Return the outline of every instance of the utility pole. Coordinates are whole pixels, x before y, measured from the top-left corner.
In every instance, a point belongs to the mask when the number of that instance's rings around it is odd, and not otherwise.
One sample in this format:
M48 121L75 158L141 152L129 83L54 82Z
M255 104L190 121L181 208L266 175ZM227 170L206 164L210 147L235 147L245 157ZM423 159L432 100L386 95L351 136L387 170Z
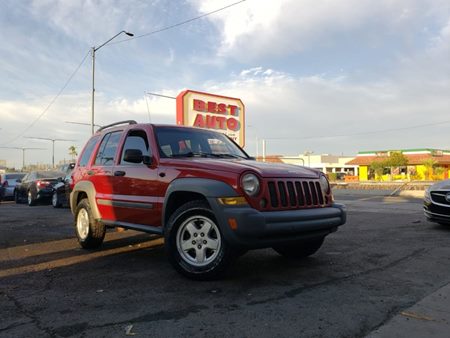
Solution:
M28 150L47 150L46 148L42 148L20 147L0 147L0 148L5 149L13 149L22 150L22 170L24 170L25 166L25 151Z
M55 142L58 141L71 142L75 142L75 140L63 139L41 138L43 137L26 137L24 138L33 139L51 141L52 143L52 166L54 169L55 165L55 159L54 155L55 151Z

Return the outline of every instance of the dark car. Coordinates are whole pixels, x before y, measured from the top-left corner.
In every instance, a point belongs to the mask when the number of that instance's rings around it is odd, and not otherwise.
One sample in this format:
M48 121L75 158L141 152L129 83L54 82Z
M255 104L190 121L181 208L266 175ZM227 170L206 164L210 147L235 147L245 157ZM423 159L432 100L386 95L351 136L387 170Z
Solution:
M424 211L425 215L429 221L441 224L442 225L450 225L450 180L444 180L434 184L428 188L425 192L424 205Z
M334 202L329 182L324 174L314 169L298 166L257 162L226 135L213 131L187 127L138 124L133 121L125 121L101 128L87 143L72 174L74 185L70 198L76 234L81 247L88 249L98 248L103 243L106 227L119 227L142 231L163 236L168 258L177 271L190 278L197 279L208 279L217 277L239 256L247 250L272 247L281 255L292 258L302 258L314 254L321 246L326 236L336 231L346 220L346 207Z
M53 187L54 189L52 197L52 205L54 208L69 207L69 197L72 190L72 179L71 174L76 163L70 163L58 168L65 173L65 177L58 181Z
M33 171L23 177L23 178L14 190L14 198L17 203L27 202L29 206L33 206L39 203L44 203L49 204L53 193L53 185L57 183L59 178L60 179L65 176L65 173L58 171Z
M25 175L25 173L6 173L4 174L0 174L0 201L3 200L8 200L8 199L12 200L14 197L14 190L18 180L22 179Z

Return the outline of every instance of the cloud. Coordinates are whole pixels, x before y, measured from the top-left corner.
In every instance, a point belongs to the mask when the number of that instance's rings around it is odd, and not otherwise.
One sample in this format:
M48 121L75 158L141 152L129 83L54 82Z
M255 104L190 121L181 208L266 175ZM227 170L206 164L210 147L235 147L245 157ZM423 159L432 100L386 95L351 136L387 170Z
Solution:
M0 110L2 114L2 128L0 132L0 146L13 147L45 147L47 151L34 152L30 151L27 157L27 163L51 163L51 147L47 141L34 140L25 138L32 136L75 140L71 142L55 142L55 160L69 159L67 148L73 144L80 152L90 135L91 107L89 94L80 93L61 96L47 113L30 129L23 134L24 129L42 112L42 107L46 106L53 97L44 97L27 102L5 101L0 101ZM156 97L149 97L147 102L144 96L135 99L123 98L108 99L100 93L96 96L95 109L95 124L104 125L123 120L133 119L142 123L146 123L150 120L155 123L175 124L176 120L175 106L175 100ZM22 162L21 152L10 149L0 149L0 159L6 159L9 165L20 167ZM160 93L169 96L175 96L176 92L167 90ZM70 124L66 121L86 123L87 125Z
M442 21L449 9L448 2L439 0L428 2L416 0L399 0L395 1L385 0L376 1L366 0L325 1L303 0L290 0L270 1L248 0L248 1L221 14L207 17L219 30L222 36L220 54L241 59L253 60L265 56L283 56L287 54L291 55L313 49L335 46L343 41L337 37L347 39L351 38L354 46L362 45L374 48L390 39L400 39L398 45L406 45L418 37L413 36L415 30L423 28L432 17ZM203 14L231 2L224 0L191 0ZM351 32L351 37L346 36Z

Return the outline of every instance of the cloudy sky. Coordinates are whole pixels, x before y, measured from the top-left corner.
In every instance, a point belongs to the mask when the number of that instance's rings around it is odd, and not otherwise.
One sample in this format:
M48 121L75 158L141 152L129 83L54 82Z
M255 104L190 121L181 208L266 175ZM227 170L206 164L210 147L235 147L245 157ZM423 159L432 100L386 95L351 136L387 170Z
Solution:
M134 33L137 38L129 39L123 35L96 52L96 123L101 125L124 119L134 119L140 122L175 123L175 100L146 95L147 91L175 97L184 88L242 98L246 106L247 152L256 155L256 140L266 139L268 154L297 155L307 150L322 153L353 155L359 151L413 148L450 148L450 2L446 0L246 0L226 9L162 32L151 33L233 4L239 0L45 0L25 1L1 0L0 5L0 29L3 33L0 48L0 147L35 147L49 150L29 150L26 154L26 163L51 163L51 143L24 137L42 137L74 140L55 144L55 161L69 158L68 147L74 145L80 150L90 135L90 126L69 124L65 121L90 123L91 78L92 66L89 51L92 46L98 46L123 29ZM22 166L21 150L0 149L0 159L8 160L8 165Z

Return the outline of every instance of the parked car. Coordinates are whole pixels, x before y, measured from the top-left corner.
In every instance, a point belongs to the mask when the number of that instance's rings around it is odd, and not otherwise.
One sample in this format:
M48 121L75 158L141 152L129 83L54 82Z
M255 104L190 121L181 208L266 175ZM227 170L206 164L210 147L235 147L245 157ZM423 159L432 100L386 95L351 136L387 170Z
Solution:
M346 221L346 206L334 203L329 183L325 175L318 170L292 165L257 162L234 142L222 133L195 128L146 124L137 124L133 121L125 121L100 128L85 145L72 175L75 184L70 199L77 238L83 248L96 248L102 245L107 227L120 227L137 230L164 236L166 250L170 262L178 272L192 279L208 279L218 277L240 255L250 249L273 247L281 255L292 258L300 258L312 255L320 248L326 236L333 232Z
M25 175L25 173L6 173L4 174L0 174L0 201L3 200L13 200L14 198L14 190L18 180L22 179Z
M23 177L21 181L16 186L14 192L14 198L17 203L27 202L29 206L33 206L39 203L43 203L50 204L53 193L53 185L58 182L58 178L62 178L65 174L59 171L33 171Z
M444 180L434 184L428 188L425 192L424 203L424 212L427 219L432 222L438 223L442 225L450 225L450 180Z
M65 177L59 179L57 183L53 186L52 205L54 208L69 207L69 197L72 190L72 179L71 174L76 163L70 163L58 168L61 171L65 173Z

